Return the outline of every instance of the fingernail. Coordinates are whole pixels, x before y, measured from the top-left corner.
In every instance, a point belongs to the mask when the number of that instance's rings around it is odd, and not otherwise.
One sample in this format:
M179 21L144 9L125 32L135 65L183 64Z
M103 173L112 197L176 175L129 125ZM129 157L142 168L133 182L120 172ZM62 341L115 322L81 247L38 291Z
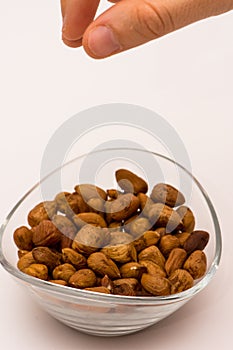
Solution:
M115 52L120 50L122 48L121 47L119 43L111 29L105 26L97 26L97 27L90 31L89 35L88 36L88 42L87 42L89 49L95 56L100 57L105 57L110 55Z

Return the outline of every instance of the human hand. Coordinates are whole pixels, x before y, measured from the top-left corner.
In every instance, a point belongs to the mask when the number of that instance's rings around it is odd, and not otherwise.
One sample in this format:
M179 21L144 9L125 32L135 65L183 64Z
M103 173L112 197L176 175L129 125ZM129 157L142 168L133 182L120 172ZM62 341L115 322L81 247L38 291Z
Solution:
M65 44L71 47L76 47L83 46L88 55L94 58L104 58L140 45L169 33L199 20L212 16L218 15L233 9L233 0L108 0L115 3L112 7L103 13L96 19L94 19L100 0L61 0L61 4L63 20L62 38Z

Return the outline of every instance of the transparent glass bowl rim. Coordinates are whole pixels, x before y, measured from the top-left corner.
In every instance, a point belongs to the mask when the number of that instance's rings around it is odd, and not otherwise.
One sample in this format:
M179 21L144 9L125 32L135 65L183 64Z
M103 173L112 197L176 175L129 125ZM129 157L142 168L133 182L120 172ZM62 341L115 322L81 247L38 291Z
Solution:
M25 194L17 203L6 217L0 228L0 262L6 271L7 271L13 276L31 285L51 292L64 295L64 297L78 298L88 299L93 301L108 302L132 305L138 304L147 305L152 305L178 302L193 296L207 286L213 277L219 265L222 249L222 242L220 226L215 209L208 195L203 187L190 171L180 164L166 156L155 152L138 148L128 148L113 148L96 150L76 157L55 169L38 182L29 190ZM204 198L207 204L211 214L214 226L215 240L215 255L208 271L203 278L192 287L182 292L175 294L164 296L153 296L149 297L137 296L125 296L99 293L90 291L76 289L69 287L57 285L47 281L45 281L35 278L23 273L11 264L4 255L2 249L2 243L3 235L11 218L24 200L35 190L39 187L41 183L51 176L56 172L72 163L73 163L82 158L91 154L112 151L116 151L118 150L133 151L149 153L157 157L165 160L171 163L183 170L197 186Z

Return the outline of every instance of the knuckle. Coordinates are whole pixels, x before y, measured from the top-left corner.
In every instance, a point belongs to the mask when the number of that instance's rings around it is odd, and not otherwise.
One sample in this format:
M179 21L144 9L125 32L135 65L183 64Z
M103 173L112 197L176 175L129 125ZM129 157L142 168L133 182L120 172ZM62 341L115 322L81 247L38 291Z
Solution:
M146 0L142 2L139 2L139 6L135 7L136 15L137 22L140 28L140 31L146 38L150 40L158 38L166 34L175 30L175 27L171 12L166 6L152 0Z

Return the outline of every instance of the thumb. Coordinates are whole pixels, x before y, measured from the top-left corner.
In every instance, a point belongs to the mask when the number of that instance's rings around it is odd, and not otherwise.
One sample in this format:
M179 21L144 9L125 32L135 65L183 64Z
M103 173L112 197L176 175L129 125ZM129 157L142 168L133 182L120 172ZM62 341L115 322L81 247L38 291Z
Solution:
M233 7L233 0L140 0L122 0L119 1L90 24L83 36L83 45L86 52L93 58L103 58L129 49L145 43L149 41L160 37L175 30L199 20L231 10Z

